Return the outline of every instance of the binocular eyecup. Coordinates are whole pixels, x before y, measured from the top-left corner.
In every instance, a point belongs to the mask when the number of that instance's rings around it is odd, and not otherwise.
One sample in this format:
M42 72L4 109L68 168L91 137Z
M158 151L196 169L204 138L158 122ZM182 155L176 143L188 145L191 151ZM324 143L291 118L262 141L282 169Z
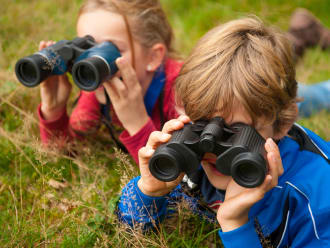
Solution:
M184 172L188 174L198 169L199 164L197 155L186 147L180 144L172 143L167 146L163 145L156 150L149 163L149 168L151 173L158 179L165 182L169 182L175 180L180 174L180 173ZM189 168L183 166L188 163L190 164Z
M266 167L264 158L260 154L256 154L248 152L246 152L237 155L231 162L231 175L235 182L244 187L248 188L252 188L261 185L265 178L267 171L267 167Z
M105 59L99 56L94 56L87 58L78 62L73 65L72 72L72 76L75 83L80 89L87 91L92 91L97 89L101 84L104 81L110 76L108 75L114 75L117 70L118 70L115 64L109 65Z
M46 59L42 55L38 54L35 54L28 56L21 59L16 63L15 68L15 72L20 82L27 87L34 87L38 85L44 80L52 74L52 70Z

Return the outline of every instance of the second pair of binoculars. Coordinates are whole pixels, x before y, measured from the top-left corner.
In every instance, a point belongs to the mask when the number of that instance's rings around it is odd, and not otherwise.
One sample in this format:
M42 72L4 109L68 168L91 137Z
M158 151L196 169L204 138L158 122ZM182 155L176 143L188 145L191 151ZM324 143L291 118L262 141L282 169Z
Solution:
M62 40L31 55L18 60L15 67L15 72L18 79L22 84L28 87L35 87L50 76L55 75L62 75L69 71L72 75L73 81L81 90L92 91L98 88L102 82L112 77L118 70L115 60L121 55L117 47L112 43L107 41L99 44L97 44L92 36L86 36L84 37L78 37L70 41L68 40Z
M199 120L192 124L186 124L183 129L173 132L171 139L165 144L158 147L149 162L149 169L153 176L162 181L171 181L176 179L182 172L188 175L192 175L199 169L201 161L205 153L212 153L217 156L215 166L216 170L225 175L231 176L238 184L244 187L251 188L256 187L262 184L268 171L268 165L264 158L265 151L264 147L265 139L251 126L241 123L228 126L221 117L215 117L209 121L203 120Z

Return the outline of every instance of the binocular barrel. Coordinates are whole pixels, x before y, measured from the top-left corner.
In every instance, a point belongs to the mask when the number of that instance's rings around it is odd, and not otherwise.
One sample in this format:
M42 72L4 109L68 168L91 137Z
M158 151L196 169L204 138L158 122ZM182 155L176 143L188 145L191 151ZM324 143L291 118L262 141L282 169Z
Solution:
M20 59L16 64L15 70L17 77L22 84L28 87L34 87L51 75L52 71L50 67L43 56L37 54L33 54L33 55Z
M244 187L251 188L261 185L265 178L267 171L267 164L263 156L265 140L263 138L255 129L250 126L246 125L238 124L232 128L238 128L237 133L233 136L232 143L232 147L222 154L218 157L216 166L220 168L224 168L230 163L230 174L237 183ZM229 160L227 163L225 159L221 159L226 156L226 152L233 152L228 156Z
M195 134L190 130L190 124L187 124L184 129L173 132L172 136L169 142L160 146L155 152L149 162L149 169L153 176L162 181L168 182L175 180L183 171L187 174L191 173L198 169L199 165L200 159L197 154L187 147L183 142L188 138L194 138Z
M72 73L73 79L77 86L81 89L88 91L92 91L98 88L101 84L101 83L110 78L119 70L115 62L117 58L121 56L119 51L116 46L109 42L104 42L88 50L79 57L74 64L72 68Z
M244 187L251 188L256 187L262 184L265 178L267 172L267 168L266 163L263 157L259 154L254 153L250 152L244 152L239 154L232 159L231 166L231 170L230 174L235 181L240 185Z
M69 41L62 40L53 45L38 52L29 56L22 58L18 60L15 66L15 72L18 79L22 84L28 87L34 87L40 84L44 80L50 76L54 74L62 74L66 72L67 66L63 59L58 55L58 51L62 49Z

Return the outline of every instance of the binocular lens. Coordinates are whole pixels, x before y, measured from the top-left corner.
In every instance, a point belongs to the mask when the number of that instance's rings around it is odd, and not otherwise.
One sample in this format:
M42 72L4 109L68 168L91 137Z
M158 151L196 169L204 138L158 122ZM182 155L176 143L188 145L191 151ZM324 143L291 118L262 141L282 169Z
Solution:
M82 64L82 65L77 68L77 77L81 85L85 86L83 87L88 87L93 84L96 80L96 77L93 70L87 65Z
M252 164L243 164L239 166L238 166L237 170L237 174L239 178L243 181L249 182L253 182L253 181L257 180L258 174L258 170L253 166L250 165Z
M32 84L36 81L37 77L37 72L35 67L31 63L27 62L22 62L24 63L19 64L18 69L20 75L24 81L28 84Z
M158 175L159 179L161 179L167 181L171 181L178 177L178 170L177 166L170 158L166 157L163 157L156 160L153 165L157 175Z
M22 84L28 87L32 87L36 86L42 81L50 75L52 71L50 67L47 63L47 60L42 56L37 54L33 54L33 55L20 59L16 64L15 68L15 72L18 79Z
M246 152L238 155L232 160L231 174L234 180L240 185L244 187L251 188L261 185L265 178L267 172L266 163L264 159L261 155L248 152Z
M175 150L171 148L167 147L163 145L158 148L152 157L149 162L149 167L151 174L159 180L167 182L175 180L179 175L181 171L180 164L181 161L182 163L182 156Z
M79 88L83 90L90 91L96 90L100 85L102 81L111 76L111 71L110 67L105 60L95 56L94 57L90 57L82 60L74 64L72 69L72 73L73 79Z

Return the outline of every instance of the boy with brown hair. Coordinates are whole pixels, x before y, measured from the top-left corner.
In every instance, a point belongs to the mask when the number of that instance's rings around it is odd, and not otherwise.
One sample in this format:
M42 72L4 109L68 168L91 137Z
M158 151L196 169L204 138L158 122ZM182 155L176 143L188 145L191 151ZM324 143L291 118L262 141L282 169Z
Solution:
M180 184L183 177L182 173L175 181L164 182L157 179L150 173L148 163L156 148L169 140L173 131L183 128L184 124L202 119L211 119L215 117L222 117L228 126L239 123L251 126L265 139L265 159L268 165L268 172L262 184L253 188L245 188L237 184L231 176L221 174L215 167L217 156L212 153L205 153L201 161L201 175L197 183L204 202L217 213L215 217L221 228L219 234L225 247L261 247L265 240L274 247L330 247L330 229L327 221L330 216L330 200L328 196L330 168L330 149L329 144L310 131L294 123L298 115L297 104L297 85L290 44L283 34L272 28L265 27L263 23L255 18L246 18L229 22L211 30L201 39L185 62L176 83L177 97L189 117L183 116L167 122L161 132L152 132L146 146L139 150L139 159L141 176L130 181L123 190L118 209L119 216L125 222L131 225L139 223L143 225L150 226L162 219L168 212L167 206L181 198L187 199L193 210L198 211L198 200L185 195Z

